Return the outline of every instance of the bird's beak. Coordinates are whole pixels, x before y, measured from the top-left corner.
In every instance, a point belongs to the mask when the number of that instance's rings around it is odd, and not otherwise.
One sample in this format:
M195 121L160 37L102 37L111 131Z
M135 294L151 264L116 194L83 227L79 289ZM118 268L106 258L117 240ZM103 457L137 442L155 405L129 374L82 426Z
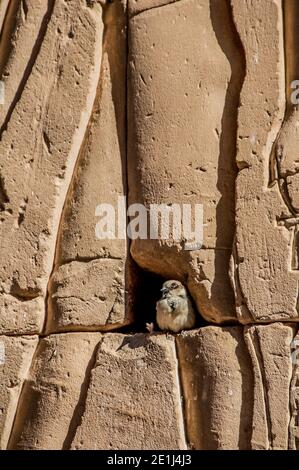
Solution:
M165 294L166 294L170 291L168 289L164 287L164 288L161 289L162 295L165 296Z

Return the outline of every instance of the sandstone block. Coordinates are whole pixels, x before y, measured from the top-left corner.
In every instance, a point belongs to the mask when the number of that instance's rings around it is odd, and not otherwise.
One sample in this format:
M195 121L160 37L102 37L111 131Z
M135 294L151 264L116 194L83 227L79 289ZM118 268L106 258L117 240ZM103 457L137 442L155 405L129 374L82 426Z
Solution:
M194 449L207 449L205 450L250 448L251 418L250 406L252 406L252 382L253 378L249 355L244 344L242 327L207 327L190 332L185 332L177 337L178 353L182 383L184 392L187 432L189 443Z
M89 8L85 3L78 0L67 2L59 0L54 5L43 37L38 38L41 42L38 53L30 65L28 72L28 78L19 90L19 98L13 105L6 131L2 135L0 146L0 199L0 235L1 239L0 254L0 288L1 292L26 300L46 295L48 279L53 268L54 253L60 217L73 171L93 106L99 75L103 31L102 10L99 4Z
M124 231L118 239L118 203L120 198L126 211L126 52L127 45L126 24L126 2L116 1L103 7L103 21L105 28L102 50L101 70L92 114L79 155L66 203L62 214L55 261L55 269L50 283L49 314L47 328L48 332L72 329L114 329L132 322L132 311L129 293L131 284L129 262L127 262L126 215L123 220ZM115 212L115 223L116 231L113 239L98 239L96 231L97 217L97 207L101 204L109 205Z
M1 335L0 338L0 449L6 449L10 436L20 396L23 384L27 377L30 366L38 341L37 336L28 336L14 338Z
M251 449L266 449L283 450L288 449L288 442L290 415L290 386L292 374L291 345L294 335L294 331L292 327L277 323L270 325L245 327L244 332L245 341L251 358L254 378L254 395L252 424Z
M51 331L76 330L93 328L103 330L116 328L122 326L128 322L125 315L125 302L126 294L123 287L124 271L124 266L122 260L104 259L100 259L84 263L75 261L61 266L52 277L50 287L51 296L47 329Z
M200 313L209 321L220 322L235 319L234 301L228 273L234 234L234 183L237 169L235 159L236 116L243 73L243 62L227 2L210 2L203 0L188 0L168 4L146 10L131 18L129 32L128 114L130 125L128 131L128 165L129 203L143 203L149 210L150 204L190 204L193 211L196 204L202 204L204 209L204 237L202 250L188 251L184 249L184 239L176 240L170 236L170 240L133 240L131 247L132 256L140 267L167 278L176 278L186 283ZM194 211L191 219L194 224Z
M189 443L196 449L265 449L288 449L288 440L290 417L290 388L292 373L291 344L294 334L293 327L281 324L260 326L236 327L206 327L196 331L182 333L177 338L179 362L185 401L186 424Z
M0 107L0 123L1 135L8 123L16 102L20 99L21 93L28 79L41 45L47 29L47 25L52 13L54 1L40 0L28 0L24 10L24 3L17 0L1 1L0 14L0 30L4 13L5 19L1 33L0 46L0 64L1 80L4 86L5 92L5 98ZM9 8L5 8L9 3Z
M236 182L236 231L234 255L234 276L238 318L242 323L298 320L297 305L298 301L297 230L291 219L295 218L285 200L286 185L284 181L284 170L286 165L290 169L288 174L292 174L292 167L283 154L279 156L277 151L285 140L286 126L282 125L285 111L285 82L282 2L274 0L246 2L232 0L233 16L246 56L246 76L240 98L241 105L238 114L238 142L237 163L239 170ZM297 142L296 131L292 125L292 132L288 133L288 150ZM292 184L292 189L297 183L294 179Z
M83 411L91 366L94 360L94 354L101 337L100 333L74 333L54 335L40 340L33 364L23 390L21 397L9 448L14 449L20 449L43 450L68 448Z
M292 343L292 364L293 370L290 391L290 415L291 415L289 431L289 449L294 450L299 449L299 336L298 331Z
M173 337L140 335L130 336L109 333L105 335L103 340L99 347L95 363L93 368L83 416L72 444L72 449L185 449L185 444L183 420L174 340Z
M0 334L11 334L18 335L26 333L27 334L37 334L41 332L43 327L43 323L45 306L44 300L40 297L25 301L3 293L0 297Z

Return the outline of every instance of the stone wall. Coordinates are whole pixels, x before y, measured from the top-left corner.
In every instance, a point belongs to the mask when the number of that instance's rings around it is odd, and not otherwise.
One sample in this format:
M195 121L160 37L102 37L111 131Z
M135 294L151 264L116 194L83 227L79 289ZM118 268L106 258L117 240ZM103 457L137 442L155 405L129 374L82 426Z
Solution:
M0 80L4 98L0 107L0 449L299 449L298 223L299 203L298 157L299 141L299 110L292 98L293 82L299 78L299 6L296 0L19 0L0 0ZM118 212L120 200L129 207L141 203L148 215L152 204L203 206L203 242L201 248L186 249L185 238L132 238L124 231L122 235L99 240L95 232L98 204L108 204ZM146 331L146 323L153 322L163 280L177 279L187 287L197 313L197 328L177 334Z

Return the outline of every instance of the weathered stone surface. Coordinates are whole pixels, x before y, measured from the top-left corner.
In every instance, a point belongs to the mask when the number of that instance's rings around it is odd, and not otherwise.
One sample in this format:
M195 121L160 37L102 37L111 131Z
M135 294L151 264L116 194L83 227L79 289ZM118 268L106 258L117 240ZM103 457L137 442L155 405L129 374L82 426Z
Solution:
M289 449L294 450L299 450L299 334L297 333L292 344L292 362L293 370L290 391L290 415L291 415L289 431Z
M288 447L288 439L290 416L290 385L292 374L291 345L294 334L293 328L282 324L277 323L270 325L245 327L244 331L246 344L251 357L254 377L254 395L252 424L251 449L263 449L286 450Z
M290 220L293 216L284 201L284 196L278 181L271 175L275 166L279 168L279 162L274 155L279 144L281 125L285 110L284 95L284 59L283 42L282 3L275 0L244 2L233 0L233 15L246 55L246 76L241 95L241 105L238 115L238 145L237 162L239 171L236 182L236 230L234 260L234 271L238 318L243 322L256 322L298 319L297 305L298 289L298 268L294 264L297 241Z
M127 322L125 314L125 294L123 285L124 273L124 265L122 261L110 259L98 259L86 263L76 262L72 262L62 266L56 271L51 280L50 288L51 296L51 302L49 310L49 318L47 329L50 331L93 329L113 329L122 326Z
M281 324L245 327L243 335L243 327L207 327L196 331L183 333L177 337L178 355L185 398L185 408L188 439L191 445L197 449L287 449L290 417L289 405L290 399L290 387L292 371L291 344L294 332L292 327Z
M181 1L179 0L128 0L128 8L130 17L131 17L138 14L143 12L144 11L170 4L177 1Z
M128 109L129 113L128 154L129 203L143 203L148 209L150 204L190 204L194 211L195 204L204 204L204 247L199 251L185 251L184 240L133 240L131 247L132 256L139 266L167 278L177 278L186 283L201 314L210 321L219 322L235 318L233 294L228 275L230 257L234 233L234 184L236 173L235 153L236 115L240 90L243 78L243 58L240 52L237 35L226 2L186 0L145 11L131 18L129 30L129 96Z
M0 449L184 449L189 446L196 449L299 449L299 337L298 333L299 221L299 114L297 84L299 77L299 0L71 0L0 0L0 78L6 97L0 104ZM175 240L173 229L168 240L148 239L129 241L125 231L126 195L129 204L143 203L149 215L151 204L165 204L171 212L175 205L191 204L191 221L195 227L195 204L204 205L204 246L185 246L191 239L185 234ZM145 328L161 282L170 278L179 279L188 289L199 312L214 325L176 335L107 332L135 322L131 329ZM109 204L115 211L115 237L98 239L99 204Z
M57 449L68 448L74 434L84 408L85 396L88 385L90 370L94 360L94 354L101 337L101 333L74 333L54 335L40 341L33 365L23 390L10 444L10 449Z
M2 0L0 3L0 33L1 33L3 26L4 20L7 12L7 8L10 2L10 0Z
M43 325L45 306L44 300L40 297L31 300L23 301L10 295L2 294L0 297L0 334L37 334L41 332Z
M54 252L60 216L71 177L93 105L99 76L103 28L101 6L98 4L89 9L85 3L78 0L67 2L57 0L55 4L37 57L18 101L14 103L7 129L3 134L0 144L1 202L0 288L2 292L26 299L36 297L41 294L45 295L48 279L53 267Z
M39 50L47 28L47 23L51 15L54 3L54 0L28 0L25 5L23 1L16 0L9 1L9 8L6 12L4 27L1 34L0 45L0 65L1 81L3 82L5 90L5 98L0 107L0 128L2 133L6 126L10 118L11 111L18 100L29 76ZM2 23L1 19L7 2L1 1L0 14L0 28Z
M242 327L207 327L190 332L185 332L177 337L178 353L182 383L184 392L187 435L190 445L196 449L250 449L251 419L251 409L253 396L252 383L253 379L249 355L244 343Z
M79 157L70 192L61 223L61 234L59 238L57 250L58 263L62 264L74 260L100 258L119 258L125 260L127 248L127 239L118 239L116 230L115 239L96 239L95 228L97 220L96 209L99 204L110 204L115 210L117 216L118 198L126 195L126 45L127 38L126 31L126 3L119 0L113 3L108 4L103 13L103 22L105 26L105 32L102 50L101 70L93 112Z
M93 368L83 416L72 444L72 449L185 449L185 443L183 421L174 339L172 337L140 335L130 336L109 333L105 336L99 347L95 363Z
M113 239L97 239L95 230L98 220L96 213L98 204L108 204L115 209L115 225L118 220L118 206L119 198L124 198L126 188L126 2L118 1L104 6L103 15L105 32L102 50L101 73L92 115L81 150L66 204L62 215L56 255L55 270L50 285L49 310L47 330L50 332L71 329L86 329L90 328L111 329L126 325L132 321L132 312L129 295L124 294L130 290L130 276L126 265L127 249L125 229L120 239L117 230ZM126 202L122 201L126 211ZM124 216L124 230L126 221Z
M23 383L27 376L33 355L37 345L38 339L36 336L30 336L14 338L12 337L0 336L0 449L6 449L9 439L11 431L20 394L22 389Z

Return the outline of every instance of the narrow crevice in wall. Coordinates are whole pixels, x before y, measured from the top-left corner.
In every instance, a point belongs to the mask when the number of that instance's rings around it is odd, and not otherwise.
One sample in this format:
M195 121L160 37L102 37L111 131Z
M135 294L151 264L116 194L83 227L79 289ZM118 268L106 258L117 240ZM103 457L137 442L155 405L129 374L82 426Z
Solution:
M85 410L87 395L89 387L91 376L92 371L96 363L97 352L102 341L101 339L96 346L87 367L83 383L82 382L80 396L77 404L74 410L73 415L71 419L69 429L66 437L62 446L62 450L70 450L73 441L77 430L81 423Z
M102 66L102 62L101 60L97 78L97 85L92 107L86 128L84 132L82 141L79 147L75 164L72 170L72 173L64 201L62 210L61 212L56 235L55 250L52 271L49 277L45 301L45 321L43 330L45 331L51 319L51 306L50 302L51 300L50 285L53 274L60 264L59 260L60 240L62 232L62 225L72 197L78 171L88 143L88 138L94 114L101 91L101 79L100 81ZM105 42L105 30L104 28L102 43L102 46Z
M6 9L1 31L0 32L0 77L2 76L4 69L10 54L11 48L11 40L15 30L17 24L18 14L18 10L20 6L20 2L17 0L10 0Z
M22 77L20 81L13 100L8 109L7 114L0 128L0 139L2 138L2 134L6 129L11 117L14 110L21 96L32 70L46 34L48 25L52 15L55 3L55 0L48 0L48 7L42 22L38 36L34 45L27 65L25 69ZM2 76L3 70L3 66L0 62L0 72ZM16 15L16 12L13 13Z
M238 169L236 160L237 152L237 125L241 90L244 82L246 71L246 61L244 48L234 22L230 1L226 0L220 4L215 0L210 0L211 21L220 47L226 56L230 64L231 70L231 77L228 85L222 118L222 128L220 138L220 145L218 165L218 174L217 187L222 196L216 208L216 241L215 262L216 278L218 270L221 273L223 262L223 258L218 255L217 248L224 245L222 239L224 233L228 230L230 234L229 246L233 248L235 231L235 185ZM230 262L228 258L226 269L229 278L230 266ZM233 291L233 286L231 286L231 297L234 297ZM226 230L222 229L224 225L228 226ZM223 172L227 175L225 179ZM238 288L237 283L234 287Z
M27 376L24 381L19 395L17 405L15 411L14 420L12 426L9 440L7 446L7 450L13 450L15 447L17 440L16 440L20 435L22 431L22 427L20 426L19 419L19 413L22 407L22 401L25 387L30 376L31 372L39 353L40 339L39 340L36 349L33 355L30 367L27 373Z
M113 289L116 285L124 291L124 303L129 304L129 289L130 279L122 279L129 277L130 260L126 259L126 240L118 239L101 241L95 235L97 204L114 204L117 198L123 198L127 192L126 153L126 85L125 81L126 59L126 11L124 2L116 2L102 6L102 21L103 29L101 62L94 103L91 115L72 175L60 217L53 268L48 286L47 317L46 330L56 329L53 321L55 306L51 300L54 289L51 280L62 271L65 265L74 262L74 269L82 262L94 266L94 261L103 260L102 266L107 266L107 260L118 260L119 264L115 263L108 269L110 277L107 281ZM111 322L111 330L121 315L119 311L104 312L99 321L98 330L106 329L104 315L108 316L107 323ZM95 331L91 324L97 320L90 319L91 327L80 326L80 318L77 318L78 330ZM76 226L82 219L85 224L87 234L81 226L78 230ZM127 311L123 315L124 323L128 323ZM90 199L87 195L89 191L95 196ZM94 277L87 282L97 282ZM105 180L105 170L109 175ZM99 297L101 297L101 289L99 285ZM115 278L111 281L112 271ZM86 209L88 216L83 215ZM103 289L109 288L104 284ZM97 193L97 184L100 188Z
M292 375L290 383L290 392L289 396L290 410L289 435L288 450L299 450L299 334L298 336L299 330L296 329L297 334L295 334L290 350L291 357L292 371Z
M252 344L255 351L256 358L257 360L257 364L259 368L260 376L262 381L262 385L261 389L263 392L264 407L265 411L265 415L267 426L267 430L269 450L271 450L273 446L273 438L271 428L271 416L269 406L269 402L267 385L265 371L263 354L262 353L259 335L259 331L255 330L252 336Z

